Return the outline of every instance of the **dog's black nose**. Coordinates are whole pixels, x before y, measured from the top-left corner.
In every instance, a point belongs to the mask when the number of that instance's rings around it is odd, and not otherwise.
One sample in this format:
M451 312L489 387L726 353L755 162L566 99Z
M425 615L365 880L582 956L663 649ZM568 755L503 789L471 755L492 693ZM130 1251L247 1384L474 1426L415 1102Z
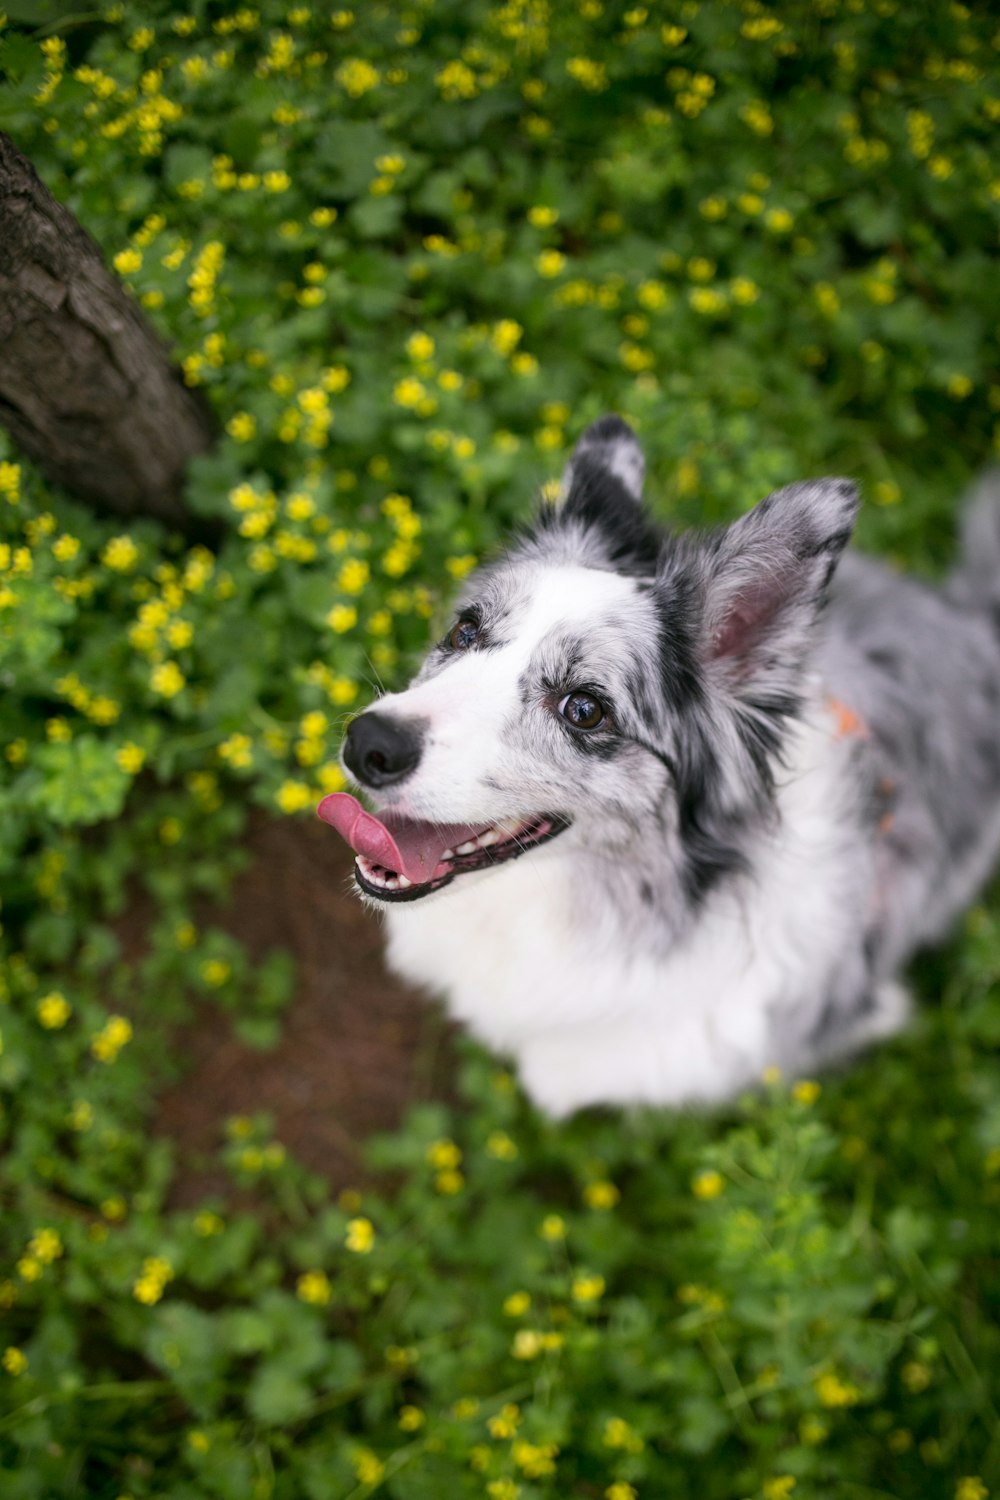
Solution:
M352 722L347 731L343 753L345 763L356 778L365 786L380 787L400 781L410 774L419 762L422 749L421 727L411 721L398 720L376 712L366 712Z

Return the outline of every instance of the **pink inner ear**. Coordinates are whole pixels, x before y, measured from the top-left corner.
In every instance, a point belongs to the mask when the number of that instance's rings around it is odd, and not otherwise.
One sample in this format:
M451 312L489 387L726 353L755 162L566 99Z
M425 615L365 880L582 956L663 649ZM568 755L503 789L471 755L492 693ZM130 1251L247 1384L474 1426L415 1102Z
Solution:
M753 651L760 642L785 600L785 592L778 581L761 579L749 582L728 601L726 613L716 631L710 654L712 659L741 656Z

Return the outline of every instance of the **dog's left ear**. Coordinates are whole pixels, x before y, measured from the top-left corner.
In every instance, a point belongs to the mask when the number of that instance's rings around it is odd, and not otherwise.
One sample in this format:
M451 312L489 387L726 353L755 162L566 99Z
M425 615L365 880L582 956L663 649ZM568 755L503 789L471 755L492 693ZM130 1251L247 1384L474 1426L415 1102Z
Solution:
M849 479L825 478L791 485L769 495L749 513L713 537L707 549L707 571L702 639L704 658L732 682L768 674L804 655L833 573L852 532L858 505L857 488Z
M564 472L555 504L553 522L558 528L567 525L596 540L607 561L617 566L648 572L654 571L659 536L641 506L645 461L635 433L621 417L608 414L589 426L578 442Z

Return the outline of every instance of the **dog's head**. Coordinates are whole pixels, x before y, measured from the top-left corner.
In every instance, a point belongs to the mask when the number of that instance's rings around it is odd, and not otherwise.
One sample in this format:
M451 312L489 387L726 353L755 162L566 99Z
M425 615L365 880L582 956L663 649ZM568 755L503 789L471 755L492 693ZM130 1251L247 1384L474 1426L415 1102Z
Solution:
M356 880L363 893L380 902L410 901L436 892L457 878L486 871L563 836L566 852L617 860L690 906L743 861L744 831L767 813L786 726L796 714L825 589L851 531L857 499L850 481L826 479L789 486L768 496L743 518L717 532L674 535L661 531L641 507L644 460L634 433L617 417L605 417L588 429L571 457L557 498L503 557L469 577L452 623L407 690L386 696L350 724L343 752L344 766L380 808L376 818L345 793L325 799L320 813L346 836L357 854Z

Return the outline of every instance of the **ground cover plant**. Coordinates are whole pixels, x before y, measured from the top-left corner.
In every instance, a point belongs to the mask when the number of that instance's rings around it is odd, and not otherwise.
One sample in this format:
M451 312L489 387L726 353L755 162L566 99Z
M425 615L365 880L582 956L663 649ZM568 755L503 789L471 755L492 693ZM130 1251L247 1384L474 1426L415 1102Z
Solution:
M256 1046L273 1041L295 985L285 954L260 965L194 911L232 879L249 803L291 817L342 784L335 754L345 715L402 673L458 580L555 474L576 432L605 409L620 410L640 427L662 515L682 523L730 517L774 486L822 470L854 473L864 485L863 542L930 572L947 560L960 490L1000 447L998 25L985 6L833 0L787 5L441 0L404 6L168 5L156 1L61 18L16 3L1 36L0 122L91 232L219 416L220 442L190 473L191 510L226 527L216 550L144 521L123 527L52 491L8 445L0 456L0 1459L9 1497L435 1497L768 1500L831 1496L983 1500L1000 1485L998 1206L1000 1202L1000 908L990 900L917 976L926 1004L910 1035L841 1078L763 1081L760 1094L713 1118L595 1114L556 1129L530 1112L503 1066L468 1051L461 1109L427 1106L373 1153L392 1190L335 1193L292 1160L264 1117L219 1121L237 1200L171 1207L172 1153L147 1130L173 1023L211 997ZM136 899L151 912L145 953L125 954L115 920Z

